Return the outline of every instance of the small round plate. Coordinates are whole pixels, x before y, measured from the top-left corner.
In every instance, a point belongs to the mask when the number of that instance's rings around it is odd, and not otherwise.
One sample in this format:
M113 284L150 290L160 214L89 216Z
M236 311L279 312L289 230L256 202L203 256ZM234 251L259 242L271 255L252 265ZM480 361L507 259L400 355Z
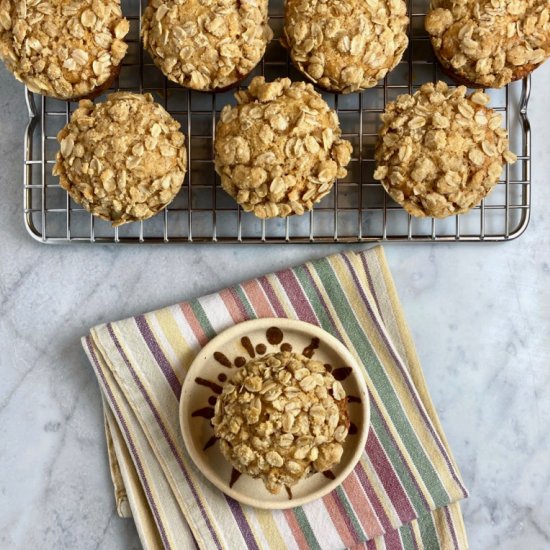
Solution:
M284 509L299 506L322 497L340 485L351 472L359 460L364 449L369 429L370 415L369 398L362 369L342 343L319 327L300 321L275 318L247 321L231 327L214 338L199 352L189 369L182 388L180 407L180 423L184 442L192 460L205 477L224 493L244 504L265 509ZM221 453L210 422L214 412L214 405L224 383L234 375L237 369L253 357L291 349L329 365L333 374L342 384L348 396L348 408L351 422L349 434L344 443L344 452L341 462L329 472L316 473L294 485L291 490L274 495L266 490L262 481L246 475L240 475L226 460Z

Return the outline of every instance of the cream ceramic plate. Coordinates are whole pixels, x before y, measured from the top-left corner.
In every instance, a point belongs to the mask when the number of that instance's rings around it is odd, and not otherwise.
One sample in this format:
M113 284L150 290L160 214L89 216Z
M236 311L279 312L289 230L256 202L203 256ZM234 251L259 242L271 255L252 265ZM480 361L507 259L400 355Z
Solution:
M193 461L206 478L227 495L247 505L268 509L284 509L301 505L326 495L342 483L358 462L365 446L368 433L370 417L369 399L362 369L347 349L337 339L318 327L304 322L285 319L258 319L238 324L221 333L207 344L199 353L191 365L183 385L180 404L180 423L185 444ZM344 453L341 462L326 475L317 473L293 486L290 495L283 491L276 495L270 494L265 488L262 481L246 475L239 475L221 454L209 420L213 415L215 401L225 381L233 376L239 366L252 357L287 349L291 346L293 351L308 354L313 354L313 358L331 366L333 374L340 380L348 396L348 408L351 422L349 434L344 444Z

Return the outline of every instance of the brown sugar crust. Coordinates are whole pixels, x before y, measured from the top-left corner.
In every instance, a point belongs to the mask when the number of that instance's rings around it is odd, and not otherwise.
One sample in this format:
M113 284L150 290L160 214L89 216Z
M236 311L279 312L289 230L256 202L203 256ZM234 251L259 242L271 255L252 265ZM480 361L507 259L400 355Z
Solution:
M14 2L10 0L0 0L0 57L16 78L25 83L30 91L61 99L77 99L97 96L110 86L118 74L121 62L127 50L127 45L123 40L129 30L129 24L122 14L119 0L28 0L24 2Z
M489 87L498 88L527 76L550 56L550 6L546 0L484 0L480 2L471 0L460 2L453 0L434 0L426 17L425 24L437 57L445 72L457 82L472 87Z

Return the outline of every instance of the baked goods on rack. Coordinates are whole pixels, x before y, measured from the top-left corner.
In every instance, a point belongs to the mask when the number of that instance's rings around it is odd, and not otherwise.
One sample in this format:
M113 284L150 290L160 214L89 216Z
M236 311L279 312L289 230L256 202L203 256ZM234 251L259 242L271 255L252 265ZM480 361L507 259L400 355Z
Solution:
M350 424L348 415L346 394L341 384L330 374L322 363L295 353L279 352L251 360L236 373L224 386L215 406L215 412L212 422L223 455L238 471L262 480L269 492L277 494L283 486L291 487L312 473L326 471L340 462Z
M234 86L249 74L262 58L268 42L273 36L267 23L268 0L245 2L235 0L150 0L142 18L142 37L144 46L155 63L170 80L188 88L205 91L218 91Z
M380 181L393 200L400 204L413 216L429 216L440 218L465 212L482 201L497 183L505 164L515 162L516 157L508 148L508 133L502 126L502 116L488 107L490 97L479 90L468 96L465 86L451 88L443 82L425 84L413 95L404 94L386 105L375 153L377 163L374 178Z
M470 87L499 88L513 81L524 78L550 56L550 3L546 0L481 0L433 0L425 21L425 27L430 36L435 53L445 71L459 83Z
M149 218L167 206L174 198L180 189L184 179L187 163L184 136L179 130L180 124L147 94L143 95L120 92L109 95L105 102L95 105L90 100L82 100L68 123L58 134L60 149L57 155L53 174L60 176L60 184L75 201L93 214L111 222L116 227L125 223Z
M215 141L215 168L221 179L222 186L239 204L247 212L252 212L260 218L283 217L308 211L330 191L336 179L347 176L346 167L350 160L352 149L351 144L342 138L337 115L314 89L312 85L301 82L291 82L287 77L267 83L263 77L257 77L252 80L249 89L235 93L238 105L224 107L217 125Z
M61 99L91 98L109 88L118 74L127 49L124 39L129 30L129 22L123 17L119 0L30 0L22 1L0 0L0 56L9 70L33 92Z
M319 86L330 91L348 93L372 87L385 77L399 62L408 44L407 32L408 20L405 0L338 0L329 2L320 0L285 0L285 22L283 43L289 48L291 60L303 74Z

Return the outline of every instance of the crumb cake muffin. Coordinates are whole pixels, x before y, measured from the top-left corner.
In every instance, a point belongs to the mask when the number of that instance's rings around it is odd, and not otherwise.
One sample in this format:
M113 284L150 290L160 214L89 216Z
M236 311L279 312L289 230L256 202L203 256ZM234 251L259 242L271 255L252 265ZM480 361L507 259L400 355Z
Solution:
M407 94L399 96L397 100L388 104L382 118L382 124L375 153L377 163L374 178L380 181L390 196L413 216L429 216L440 218L465 212L479 203L493 188L501 175L504 163L514 163L517 157L508 150L508 140L507 131L501 127L501 115L488 107L489 97L479 90L466 97L466 87L450 88L443 82L424 84L413 96Z
M109 95L105 103L94 105L90 100L82 100L68 123L57 135L60 146L53 174L60 176L60 184L76 202L95 215L110 222L115 227L128 222L147 219L166 207L180 190L186 171L186 152L183 135L179 130L180 124L169 115L160 104L155 103L152 96L120 92Z
M314 89L312 85L301 82L292 83L287 77L267 83L263 77L255 77L247 91L236 92L238 106L225 105L216 129L215 148L215 168L221 179L221 186L248 212L252 212L260 218L283 217L293 214L303 214L330 192L336 178L343 178L347 173L345 167L349 162L352 149L350 142L342 139L337 115Z
M0 56L9 70L33 92L60 99L75 99L96 96L109 87L118 74L121 62L126 53L127 44L123 41L129 30L129 22L123 17L119 0L30 0L22 1L0 0Z
M550 3L546 0L485 0L481 1L467 0L433 0L425 21L426 30L430 34L435 53L445 71L459 83L472 87L487 87L498 88L526 76L550 56Z
M405 0L339 0L329 2L325 0L285 0L285 23L283 44L289 49L292 61L301 72L319 86L330 91L348 93L372 87L399 63L408 44L407 31L408 20Z
M328 470L340 462L349 427L346 394L340 382L335 380L322 363L295 353L280 352L249 361L224 386L215 406L215 414L211 421L223 455L240 472L262 480L268 491L276 495L283 486L291 487L310 474Z
M220 91L233 86L248 75L263 57L268 41L273 37L267 22L268 0L256 0L243 2L236 0L150 0L142 18L142 41L155 63L169 79L187 88L204 91Z

